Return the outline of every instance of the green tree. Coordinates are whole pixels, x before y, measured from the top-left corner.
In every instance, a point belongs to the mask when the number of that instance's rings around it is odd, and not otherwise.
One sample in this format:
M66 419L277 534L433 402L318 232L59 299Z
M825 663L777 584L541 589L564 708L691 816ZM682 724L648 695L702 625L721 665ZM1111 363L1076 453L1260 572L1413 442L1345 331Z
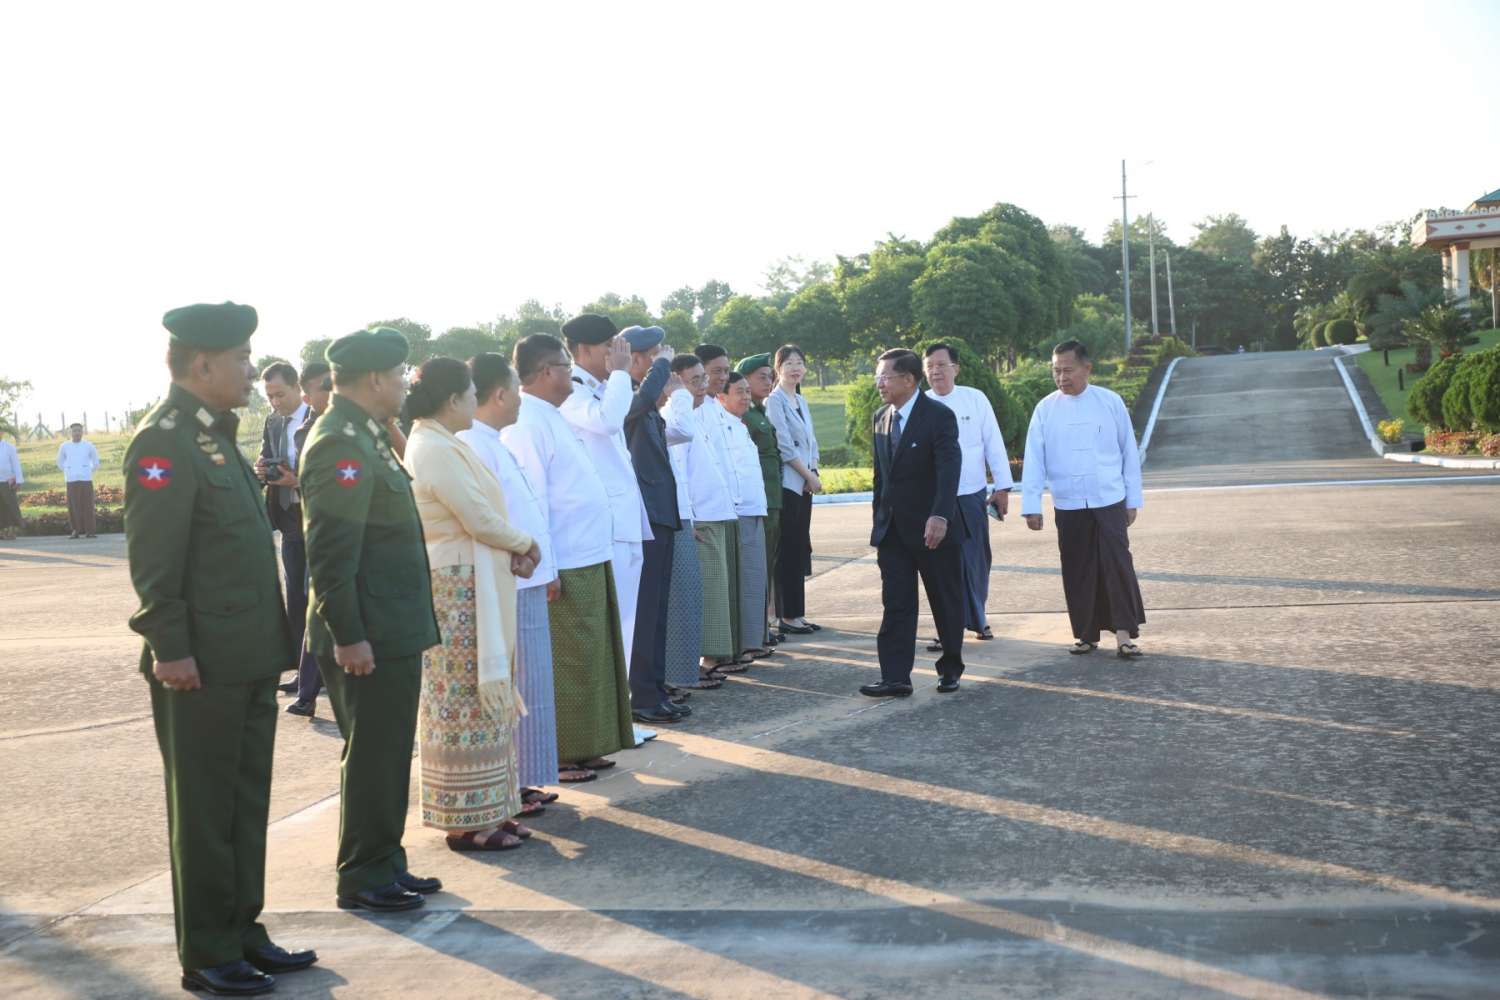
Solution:
M1060 257L1071 273L1073 285L1079 294L1105 296L1117 290L1119 248L1099 248L1089 243L1082 230L1072 226L1058 225L1050 227L1048 231Z
M826 387L828 364L848 358L855 351L842 305L832 285L825 281L808 285L791 298L782 313L779 336L786 342L796 344L803 349L817 374L820 387Z
M678 352L689 351L700 342L700 331L689 312L681 309L673 309L665 312L658 322L665 332L665 341Z
M1409 339L1421 341L1427 344L1443 358L1458 354L1461 350L1463 342L1470 331L1469 319L1465 312L1451 302L1427 305L1414 317L1408 318L1403 322L1402 329Z
M1221 260L1236 261L1247 265L1251 264L1257 247L1257 236L1245 220L1236 213L1231 212L1225 215L1211 215L1194 225L1198 232L1190 244L1191 248L1207 256Z
M774 349L778 340L779 314L775 309L749 296L738 295L731 298L716 310L712 324L704 333L707 342L722 346L735 361L749 355Z
M1448 429L1444 422L1442 403L1445 394L1462 359L1455 357L1447 357L1434 364L1413 385L1407 397L1407 413L1419 423L1429 428Z
M695 314L697 307L697 292L690 286L682 286L667 295L661 302L661 312L663 316L675 311L685 312L690 318Z
M431 341L427 359L438 357L447 357L465 361L479 354L489 352L499 352L503 349L500 341L492 332L476 327L452 327ZM415 360L408 363L416 364Z
M405 337L410 348L409 364L418 365L434 355L431 345L432 333L430 326L404 317L368 323L366 329L385 327L397 330Z
M651 312L644 299L635 294L627 299L613 292L609 292L583 307L579 313L592 313L609 317L620 330L633 325L647 326L652 325Z
M697 321L700 328L706 330L712 323L716 314L735 294L729 284L713 279L700 288L696 294L696 303L699 310Z
M302 368L314 362L326 362L326 350L331 345L333 338L325 337L312 339L305 342L299 353Z
M1030 353L1040 357L1048 357L1056 344L1065 340L1076 340L1084 344L1092 358L1099 360L1120 356L1124 353L1123 305L1116 299L1102 295L1080 295L1074 300L1073 321L1067 328L1033 342Z
M778 308L783 308L799 292L808 286L830 280L833 275L833 268L826 262L818 260L810 262L799 256L790 256L779 259L768 268L764 278L764 283L770 302Z
M254 362L256 372L264 372L266 368L275 363L291 363L290 360L279 355L263 355Z
M888 346L906 340L915 323L911 298L912 285L925 268L925 252L921 244L892 235L868 253L851 258L840 257L836 266L834 285L842 300L851 335L858 346L870 348L883 344Z
M998 245L977 237L937 244L928 253L924 269L911 286L912 313L925 333L943 340L962 339L975 345L983 358L993 359L1019 346L1023 308L1034 321L1041 298L1034 286L1026 289L1032 275L1014 275L1024 262L1018 261ZM1024 306L1017 301L1030 293Z
M1001 202L976 217L955 219L936 233L932 245L975 238L994 244L1034 271L1023 285L1009 281L1021 328L1039 335L1055 331L1070 322L1071 303L1078 290L1072 271L1059 252L1056 243L1041 220L1015 205ZM1035 300L1035 315L1029 315L1028 303Z
M0 376L0 432L11 434L19 439L23 422L18 415L18 407L21 400L27 397L32 390L32 383L28 380L18 380Z

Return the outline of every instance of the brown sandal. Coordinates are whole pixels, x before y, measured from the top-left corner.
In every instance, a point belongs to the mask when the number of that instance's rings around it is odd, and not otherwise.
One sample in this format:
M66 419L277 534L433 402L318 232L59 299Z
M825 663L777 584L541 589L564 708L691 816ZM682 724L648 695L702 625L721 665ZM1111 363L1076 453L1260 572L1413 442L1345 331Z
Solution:
M448 836L445 841L450 850L457 852L471 852L512 850L523 846L523 839L503 830L492 830L488 831L468 831L458 837Z
M586 768L564 768L559 770L559 782L564 783L580 783L589 782L597 779L597 774L593 771Z
M558 800L558 793L552 792L547 792L542 789L533 787L522 788L522 801L527 804L549 804Z
M604 770L615 767L617 762L613 760L600 756L584 762L576 766L597 771Z
M513 820L506 820L500 828L505 834L514 836L522 840L528 839L532 837L533 833L530 829Z

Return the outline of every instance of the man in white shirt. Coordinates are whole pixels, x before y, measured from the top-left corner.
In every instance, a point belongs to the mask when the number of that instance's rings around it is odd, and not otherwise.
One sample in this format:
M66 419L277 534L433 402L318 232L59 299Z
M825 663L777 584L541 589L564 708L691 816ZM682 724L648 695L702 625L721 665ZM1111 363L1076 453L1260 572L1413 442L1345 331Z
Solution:
M690 439L672 447L684 455L703 590L702 627L700 651L700 681L707 686L717 686L723 673L734 671L736 636L731 624L738 611L731 611L731 558L739 536L734 496L726 474L727 457L717 442L722 441L722 427L717 416L718 405L708 396L708 380L699 349L691 362L684 357L673 361L673 372L680 377L686 387L672 392L664 413L669 441L680 441L683 435Z
M957 420L962 461L956 511L966 530L960 545L964 579L966 628L981 640L993 639L986 612L992 557L985 507L990 507L1001 521L1007 512L1009 493L1014 485L1004 441L993 408L984 393L975 387L956 385L959 368L958 351L949 344L937 343L925 350L924 373L930 386L926 396L951 408ZM940 641L929 645L929 651L941 651Z
M541 787L558 783L557 731L548 601L556 592L558 577L548 519L528 478L501 438L502 431L516 422L522 401L520 381L511 365L498 354L482 353L468 362L476 389L477 406L471 428L456 435L470 446L501 484L511 523L534 539L543 557L529 578L517 578L517 607L516 672L521 697L529 712L517 722L518 780L526 807L540 806L557 798L555 793L545 793Z
M750 661L738 656L742 625L741 618L739 521L736 509L741 501L738 478L732 467L733 461L729 435L729 416L718 401L731 373L731 365L726 350L719 345L703 344L694 348L694 353L702 363L706 379L706 391L701 400L694 401L708 453L728 494L730 515L720 522L706 520L713 532L712 523L721 524L724 535L723 551L730 641L728 654L712 657L712 669L724 674L744 672ZM705 628L712 623L712 603L705 600ZM705 573L704 586L716 586ZM708 645L705 641L705 657L709 656Z
M70 538L96 538L96 519L93 475L101 463L96 449L92 442L83 440L83 428L81 423L72 423L69 428L71 440L64 442L60 447L57 458L57 467L64 472L71 533Z
M758 449L743 419L754 399L746 375L738 371L730 371L718 400L723 418L729 471L734 480L733 490L738 524L738 588L739 612L738 653L745 659L753 660L773 655L767 644L767 634L764 620L768 583L764 524L767 511L767 502Z
M653 536L628 450L624 425L635 395L629 371L632 351L610 318L584 313L562 324L562 333L573 358L571 396L560 405L561 416L574 428L607 492L613 543L612 563L628 670L632 653L638 595L644 558L642 541Z
M581 436L558 409L573 395L572 363L561 342L547 334L534 334L517 343L512 359L523 388L517 422L501 431L502 441L515 457L547 518L557 576L557 593L549 609L561 781L590 781L593 769L614 765L603 756L635 745L618 602L611 567L615 544L609 493Z
M0 437L0 537L14 538L24 526L18 503L17 489L24 481L18 452L15 445Z
M1050 489L1056 518L1065 597L1075 639L1071 653L1086 654L1096 649L1102 630L1115 633L1120 658L1139 657L1142 652L1134 642L1146 617L1129 547L1128 532L1143 502L1139 456L1130 417L1118 393L1089 384L1091 365L1085 345L1069 340L1058 345L1052 356L1052 372L1058 390L1038 402L1030 421L1023 464L1022 513L1030 530L1042 530L1042 491Z

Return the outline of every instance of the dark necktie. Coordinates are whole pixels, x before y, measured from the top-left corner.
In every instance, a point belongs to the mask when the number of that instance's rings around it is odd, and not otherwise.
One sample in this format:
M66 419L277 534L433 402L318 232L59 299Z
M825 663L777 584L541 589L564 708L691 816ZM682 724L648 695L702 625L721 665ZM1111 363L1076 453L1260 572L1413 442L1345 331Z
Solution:
M894 461L898 453L902 427L900 411L894 411L888 435L890 454L890 459Z

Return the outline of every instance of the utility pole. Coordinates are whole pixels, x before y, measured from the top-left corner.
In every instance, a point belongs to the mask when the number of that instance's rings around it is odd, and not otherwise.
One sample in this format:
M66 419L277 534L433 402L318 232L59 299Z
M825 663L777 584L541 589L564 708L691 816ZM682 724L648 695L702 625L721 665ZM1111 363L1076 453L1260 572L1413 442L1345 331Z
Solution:
M1122 179L1122 193L1119 197L1122 202L1122 231L1121 235L1122 251L1122 281L1124 296L1124 313L1125 353L1129 354L1132 344L1132 325L1131 306L1128 203L1129 197L1126 186L1126 161L1122 159L1121 169Z
M1175 339L1177 335L1177 329L1175 323L1175 305L1173 291L1172 275L1170 263L1170 255L1169 251L1164 251L1168 289L1169 309L1169 315L1171 334Z
M1148 213L1148 233L1151 313L1152 333L1153 337L1160 337L1158 317L1157 296L1157 289L1154 252L1154 219L1151 213Z

